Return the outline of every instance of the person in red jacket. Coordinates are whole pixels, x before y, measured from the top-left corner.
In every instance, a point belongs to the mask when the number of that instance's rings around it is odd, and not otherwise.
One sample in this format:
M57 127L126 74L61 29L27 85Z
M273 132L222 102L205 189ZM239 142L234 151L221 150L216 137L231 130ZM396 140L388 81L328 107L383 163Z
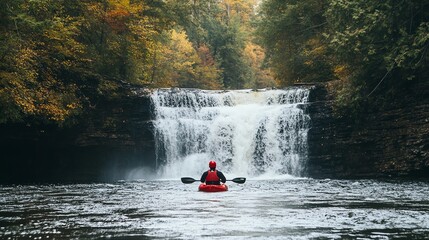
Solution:
M212 160L209 162L209 166L210 170L207 171L203 173L203 174L200 181L208 185L219 185L222 183L220 182L225 183L226 181L226 179L223 173L217 170L216 169L216 162Z

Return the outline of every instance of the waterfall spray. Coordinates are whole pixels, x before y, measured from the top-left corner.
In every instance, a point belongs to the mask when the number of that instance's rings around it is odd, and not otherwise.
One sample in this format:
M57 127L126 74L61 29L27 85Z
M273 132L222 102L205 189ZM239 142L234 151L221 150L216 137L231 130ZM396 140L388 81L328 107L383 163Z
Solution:
M154 109L155 118L154 122L158 173L161 177L172 178L183 176L198 176L207 168L207 164L210 159L216 160L220 169L229 175L259 176L263 175L269 177L287 174L300 177L304 169L307 155L307 134L309 127L310 117L305 111L305 105L308 100L309 90L304 88L291 88L284 90L261 90L211 91L183 89L179 90L161 89L153 93L151 97Z

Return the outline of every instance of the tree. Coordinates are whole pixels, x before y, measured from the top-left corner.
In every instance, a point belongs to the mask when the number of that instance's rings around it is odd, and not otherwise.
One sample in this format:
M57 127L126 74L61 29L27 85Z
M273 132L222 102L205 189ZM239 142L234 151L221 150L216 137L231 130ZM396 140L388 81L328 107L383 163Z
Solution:
M151 70L146 67L152 60L153 49L160 44L162 32L171 29L174 25L173 18L168 15L172 10L164 1L156 0L147 2L123 0L76 1L70 0L42 0L38 1L18 0L6 0L0 2L0 37L0 107L0 122L15 121L35 119L44 121L61 123L89 107L100 97L113 97L118 95L118 86L128 83L144 85L151 85Z
M164 34L164 39L163 43L159 45L156 51L154 60L150 66L153 70L153 80L154 86L165 87L205 88L208 89L217 89L221 87L220 77L220 73L211 55L206 47L202 46L197 51L187 37L186 32L173 30Z
M255 0L160 0L142 1L120 0L40 0L36 1L22 0L5 0L0 2L0 110L0 123L11 121L42 121L61 124L79 114L90 109L100 98L120 97L119 87L130 84L149 87L168 87L235 88L262 86L262 79L269 79L269 74L259 74L263 50L251 42L252 28L248 21L254 16L253 6Z
M2 107L0 111L0 122L23 120L26 116L40 117L46 120L61 121L77 112L81 105L75 95L77 89L74 83L60 80L65 75L71 74L78 68L81 62L80 57L84 48L77 40L79 19L64 13L62 6L63 1L35 1L31 2L21 1L7 1L2 1L2 25L1 30L4 34L0 40L2 44L0 70L0 103Z
M336 86L338 92L337 99L337 104L346 111L354 111L367 108L364 102L372 102L379 106L391 102L399 90L415 81L427 81L428 71L428 57L427 53L429 45L429 3L425 1L392 1L374 2L333 0L330 4L326 14L330 29L327 35L330 41L330 47L334 52L337 59L336 69L342 69L337 76L340 80Z
M246 88L262 88L277 87L281 84L273 78L271 68L264 66L265 54L264 49L260 46L251 42L248 42L244 50L244 57L252 70L252 74L246 82L244 86Z
M231 88L256 87L257 80L255 78L261 76L256 73L260 71L260 63L258 66L252 63L249 55L245 54L245 47L251 43L251 36L252 28L250 21L254 15L254 7L257 1L243 0L205 1L194 0L190 2L188 13L190 17L187 21L182 21L184 28L188 35L190 40L197 49L201 47L207 47L210 51L219 70L222 74L222 85L226 88ZM269 78L268 75L264 76Z
M332 75L331 65L323 35L326 24L324 13L327 3L323 0L289 0L285 1L281 0L267 0L261 4L258 15L257 27L258 41L267 51L267 57L268 61L273 68L276 76L283 85L289 85L295 82L304 82L325 81L330 79Z

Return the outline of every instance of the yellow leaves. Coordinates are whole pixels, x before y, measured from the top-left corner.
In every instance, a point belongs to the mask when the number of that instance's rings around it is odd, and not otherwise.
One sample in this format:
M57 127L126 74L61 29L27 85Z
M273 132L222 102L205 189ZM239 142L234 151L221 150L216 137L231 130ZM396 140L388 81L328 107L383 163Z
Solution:
M192 78L195 74L193 66L201 61L196 53L195 49L193 48L192 44L187 38L186 33L182 31L178 32L175 30L171 30L171 54L169 57L173 64L173 68L177 74L178 81L180 82L180 78Z
M80 106L78 103L74 102L72 103L70 103L66 105L67 108L71 110L77 109L81 107Z
M37 54L38 53L28 46L23 48L19 49L18 53L19 57L17 56L12 59L14 63L14 67L16 70L16 74L20 76L20 78L26 79L29 82L34 82L38 76L38 73L36 69L35 69Z
M54 121L63 121L76 110L81 107L78 101L74 96L75 86L65 87L56 80L50 77L49 77L42 82L38 81L29 81L26 77L26 75L20 75L16 73L4 72L4 71L0 73L2 91L0 91L1 97L8 99L8 102L14 105L25 115L43 116Z
M31 92L26 89L13 89L12 92L12 96L15 103L25 114L31 114L29 115L35 114L36 110L36 106L35 106L33 101L31 97Z
M264 68L262 67L265 57L265 53L264 49L260 46L256 44L250 42L245 45L243 54L248 63L255 74L255 80L252 82L246 83L246 88L257 88L272 87L276 87L279 85L275 80L271 71L269 68Z
M109 5L113 7L114 8L118 9L119 8L125 9L130 6L130 0L108 0Z
M310 51L310 54L313 55L317 56L321 56L326 54L326 46L319 46L317 47L316 47Z
M50 120L54 121L61 122L71 115L77 110L81 108L81 106L77 99L73 95L73 86L66 88L62 86L53 86L62 89L59 91L55 91L52 89L42 86L36 91L36 95L34 100L35 110L35 114L48 117Z
M225 0L221 1L220 5L224 10L229 17L238 17L244 22L249 22L251 17L254 13L254 6L256 5L256 1L254 0Z
M308 61L304 61L304 65L309 66L313 65L315 63L311 60L306 60Z
M351 73L349 69L346 65L336 65L334 68L334 74L336 77L337 78L341 80L345 80L349 77Z
M49 115L49 119L55 121L64 121L68 111L59 107L56 103L47 102L49 103L44 103L40 104L39 108L39 112L46 114L48 117Z
M47 67L54 69L62 68L69 69L79 64L78 62L82 60L83 61L82 57L85 52L85 46L76 39L80 31L79 28L80 21L78 19L70 17L53 17L50 23L50 25L45 28L41 36L37 37L37 41L36 45L33 49L37 49L37 54L39 58L44 60Z
M187 57L191 57L195 52L194 48L193 48L192 44L188 39L186 34L184 31L178 32L176 30L172 30L171 33L172 48L177 51L183 54Z
M306 47L304 51L304 55L309 57L312 58L322 57L326 55L326 45L322 43L320 39L318 38L312 38L308 40L305 45Z
M251 43L247 43L244 49L244 54L248 60L252 63L253 66L260 66L265 57L265 53L261 46L254 44L250 42Z
M155 87L194 87L210 89L221 88L220 77L220 72L207 46L203 45L196 50L188 38L184 31L172 30L165 34L165 41L162 45L160 42L153 42L153 48L150 48L149 56L150 62L146 67L144 72L150 73L145 75L148 83Z
M59 68L68 69L76 64L75 59L79 54L83 52L83 46L73 39L77 33L77 23L72 19L68 17L61 18L57 17L53 17L47 26L33 39L27 39L25 47L18 45L15 56L8 56L8 60L11 67L6 71L1 71L2 85L8 92L2 92L2 97L7 97L10 104L20 111L22 116L36 116L49 119L53 121L63 121L76 110L80 106L74 94L75 90L75 86L66 86L54 75Z
M51 120L59 122L62 122L76 110L80 108L81 106L77 99L73 96L74 92L73 87L65 87L60 84L60 85L55 81L53 86L45 86L41 85L35 92L34 102L35 110L34 114L46 116ZM59 90L54 90L55 87Z
M206 55L209 53L205 51L204 61L202 60L190 41L189 41L185 32L183 31L178 32L174 30L171 33L171 51L172 49L171 61L173 61L173 69L175 73L174 75L179 86L186 87L190 87L211 88L220 87L219 80L219 71L214 64L213 57Z
M157 58L160 69L159 68L159 73L162 73L166 79L162 81L173 87L180 86L180 82L188 80L193 74L193 69L192 67L195 62L199 60L194 48L187 38L187 35L183 32L177 32L176 30L172 30L169 34L169 44L166 46L164 46L158 50L158 58Z

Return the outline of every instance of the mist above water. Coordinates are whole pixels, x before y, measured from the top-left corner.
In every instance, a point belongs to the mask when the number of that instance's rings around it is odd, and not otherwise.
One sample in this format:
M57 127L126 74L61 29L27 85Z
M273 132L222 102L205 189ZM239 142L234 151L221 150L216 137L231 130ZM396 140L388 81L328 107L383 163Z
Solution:
M262 90L210 91L183 89L179 90L161 89L153 93L151 97L154 109L155 118L154 122L158 172L159 176L163 178L174 178L182 176L199 176L203 170L207 170L207 162L212 159L218 162L218 168L229 175L274 178L285 175L301 176L305 168L307 153L307 133L309 128L310 118L304 108L308 100L309 90L304 88L291 88L284 90Z

